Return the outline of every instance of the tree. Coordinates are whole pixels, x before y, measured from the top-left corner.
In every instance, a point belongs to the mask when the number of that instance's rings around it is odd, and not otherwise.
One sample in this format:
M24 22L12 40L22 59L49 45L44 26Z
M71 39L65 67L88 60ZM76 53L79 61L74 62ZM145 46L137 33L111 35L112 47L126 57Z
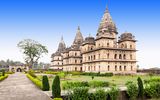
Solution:
M49 91L50 87L49 85L48 78L45 74L42 78L42 86L43 84L42 90L45 91Z
M61 91L60 84L60 80L59 76L56 76L54 80L53 79L52 90L52 96L55 98L60 98L61 96Z
M36 64L42 55L48 53L48 51L46 47L47 46L44 46L36 41L30 39L26 39L24 40L19 42L17 45L22 51L25 56L25 62L28 63L26 64L32 68L33 64Z
M139 76L137 80L138 84L138 97L143 98L144 90L144 89L142 80Z

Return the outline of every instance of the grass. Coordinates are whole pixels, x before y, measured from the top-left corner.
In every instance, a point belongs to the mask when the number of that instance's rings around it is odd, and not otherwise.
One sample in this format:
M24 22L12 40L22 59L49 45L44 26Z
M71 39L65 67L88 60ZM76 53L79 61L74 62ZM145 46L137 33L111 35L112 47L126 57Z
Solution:
M142 75L135 75L131 76L119 76L105 77L94 77L93 81L94 80L95 81L106 81L110 83L112 86L113 84L119 86L119 87L121 86L125 86L125 84L128 80L129 81L137 82L137 78L140 77L143 79L141 80L149 79L155 77L160 77L160 76L156 76ZM61 84L62 86L63 82L70 81L68 82L81 81L92 81L92 76L91 78L91 76L75 75L77 76L66 76L65 79L61 79ZM49 76L49 80L50 86L51 87L53 79L54 79L54 76ZM42 80L42 76L40 75L38 75L38 77L41 81Z

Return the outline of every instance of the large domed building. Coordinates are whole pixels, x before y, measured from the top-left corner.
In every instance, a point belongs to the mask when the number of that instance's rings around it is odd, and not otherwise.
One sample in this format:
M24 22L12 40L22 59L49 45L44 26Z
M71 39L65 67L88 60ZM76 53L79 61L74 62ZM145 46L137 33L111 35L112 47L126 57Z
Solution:
M73 71L94 72L99 72L103 73L110 72L117 74L128 74L128 73L132 74L136 73L137 69L136 64L136 43L135 36L128 32L122 33L118 39L117 38L118 34L116 25L113 21L109 12L107 8L101 20L101 21L95 38L91 36L87 37L84 40L80 29L80 27L78 27L75 39L74 38L73 44L69 47L67 49L64 42L62 38L59 44L58 50L52 55L52 66L51 68L55 69L59 69L65 71Z

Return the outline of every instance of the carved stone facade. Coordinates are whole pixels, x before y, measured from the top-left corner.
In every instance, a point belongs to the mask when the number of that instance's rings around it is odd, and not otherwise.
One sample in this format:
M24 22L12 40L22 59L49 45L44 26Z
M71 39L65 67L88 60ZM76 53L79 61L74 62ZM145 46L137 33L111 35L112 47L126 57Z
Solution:
M112 19L108 10L107 8L102 19L99 26L97 34L95 38L90 36L83 39L83 37L80 31L80 30L79 26L73 43L70 48L66 48L63 39L61 41L58 48L57 52L52 55L52 67L50 68L56 69L60 69L64 71L74 71L95 72L102 72L100 73L107 72L112 72L116 74L121 73L136 73L137 69L136 62L136 41L134 36L130 33L126 32L120 35L121 36L117 39L118 32L116 26L112 20Z

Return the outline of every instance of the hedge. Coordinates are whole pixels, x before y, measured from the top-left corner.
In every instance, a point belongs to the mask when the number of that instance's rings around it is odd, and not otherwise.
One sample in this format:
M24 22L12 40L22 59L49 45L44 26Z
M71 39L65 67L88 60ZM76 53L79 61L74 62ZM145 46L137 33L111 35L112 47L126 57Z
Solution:
M0 76L0 81L2 81L7 78L8 78L8 75L6 73L4 76Z
M27 76L38 88L42 89L42 82L38 79L34 77L33 77L29 74L27 74Z
M89 87L93 88L102 87L108 87L109 86L109 82L101 81L92 81L88 82L82 81L84 82L64 82L62 86L62 87L64 90L71 89L78 87Z

